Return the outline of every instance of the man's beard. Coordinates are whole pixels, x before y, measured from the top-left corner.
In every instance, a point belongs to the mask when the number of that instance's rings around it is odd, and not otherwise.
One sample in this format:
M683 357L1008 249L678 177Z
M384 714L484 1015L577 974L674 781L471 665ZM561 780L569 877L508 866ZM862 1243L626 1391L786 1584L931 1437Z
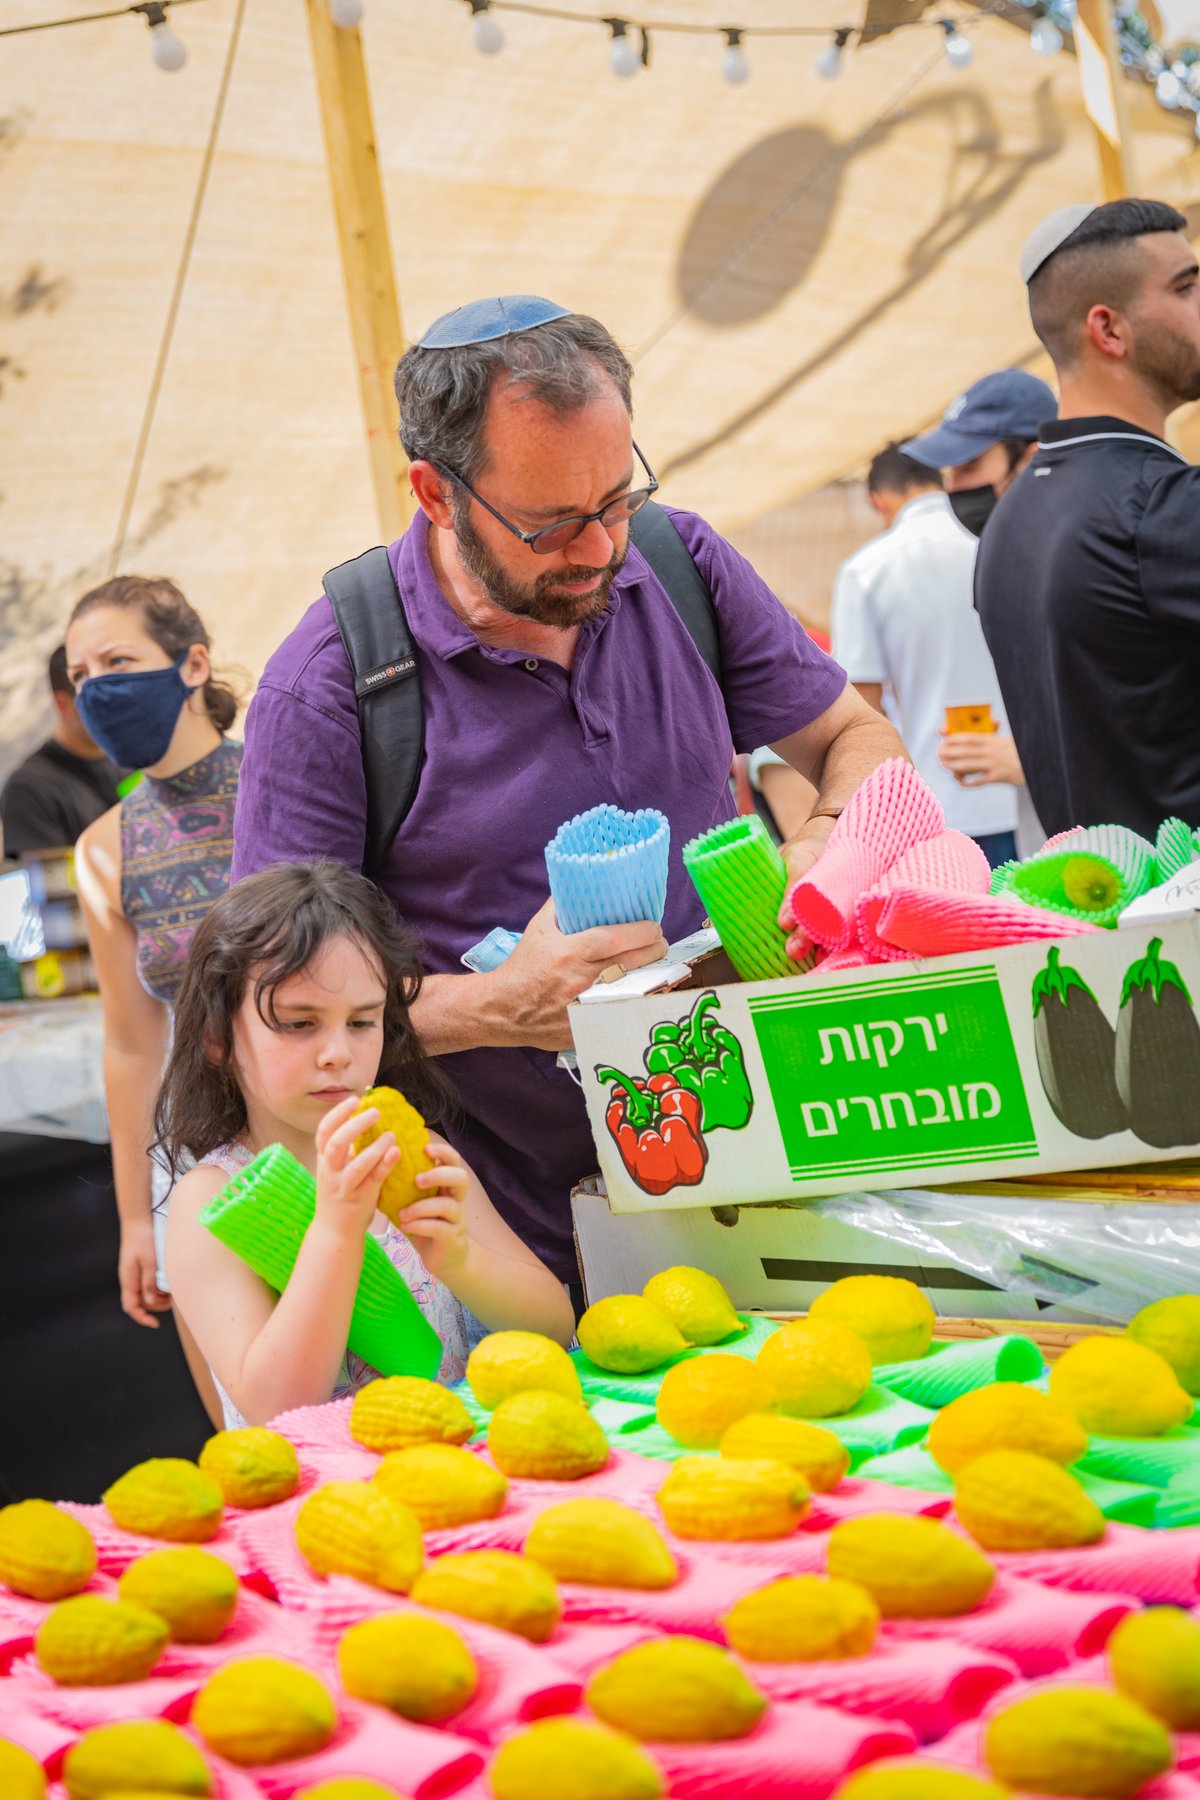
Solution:
M464 499L456 491L454 506L454 532L459 559L466 570L479 582L490 602L509 614L558 629L571 628L604 611L613 580L625 560L628 544L614 551L612 559L602 568L575 565L569 572L551 570L527 584L513 580L473 526ZM596 590L584 596L563 591L562 585L566 579L582 580L598 578Z
M1137 372L1155 386L1167 404L1168 410L1200 398L1200 354L1194 342L1158 326L1143 327L1136 338Z

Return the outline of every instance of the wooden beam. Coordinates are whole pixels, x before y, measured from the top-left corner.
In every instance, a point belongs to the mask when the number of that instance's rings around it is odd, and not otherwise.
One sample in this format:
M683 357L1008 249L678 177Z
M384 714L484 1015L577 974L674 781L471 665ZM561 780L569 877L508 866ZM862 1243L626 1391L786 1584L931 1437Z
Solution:
M1078 68L1085 107L1094 129L1099 157L1102 193L1105 201L1128 196L1136 191L1124 75L1119 55L1112 13L1112 0L1077 0L1074 36Z
M360 30L335 26L327 0L306 0L309 29L374 492L378 515L385 542L401 534L412 515L406 459L398 441L393 372L404 345Z

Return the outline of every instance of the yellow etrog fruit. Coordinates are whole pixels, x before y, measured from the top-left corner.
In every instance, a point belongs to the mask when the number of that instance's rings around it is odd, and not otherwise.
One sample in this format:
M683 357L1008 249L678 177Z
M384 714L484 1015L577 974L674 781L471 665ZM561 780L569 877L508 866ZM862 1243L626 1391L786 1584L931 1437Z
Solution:
M331 1778L297 1791L292 1800L406 1800L394 1789L367 1778L356 1776Z
M390 1613L368 1618L349 1627L340 1640L337 1655L341 1680L348 1694L386 1707L403 1717L422 1723L436 1723L460 1711L473 1696L479 1681L475 1661L459 1633L445 1623L413 1612Z
M122 1792L207 1797L213 1793L213 1779L204 1757L184 1732L173 1724L158 1720L122 1722L100 1726L85 1733L66 1755L62 1776L70 1800L102 1800Z
M155 1458L132 1467L104 1492L102 1499L112 1519L122 1529L147 1536L181 1542L203 1542L213 1538L221 1527L224 1503L221 1489L213 1477L201 1471L195 1463L180 1458Z
M988 1551L1013 1551L1069 1547L1095 1543L1105 1535L1104 1516L1073 1475L1051 1460L1019 1450L1000 1449L980 1455L958 1472L955 1482L955 1512L972 1537Z
M1200 1730L1200 1623L1188 1613L1177 1607L1159 1606L1126 1615L1107 1642L1106 1651L1115 1684L1124 1693L1175 1730L1193 1732Z
M214 1752L237 1764L246 1766L277 1762L314 1753L325 1746L334 1733L337 1715L333 1696L321 1680L299 1666L275 1657L249 1657L224 1664L198 1690L191 1713L191 1725Z
M573 1362L564 1349L552 1339L534 1332L510 1330L494 1332L483 1338L470 1353L466 1367L466 1379L478 1404L491 1412L511 1395L530 1390L553 1392L582 1404L582 1387Z
M676 1561L665 1541L652 1522L617 1500L580 1498L549 1505L539 1512L524 1543L524 1553L547 1568L558 1580L607 1587L648 1590L668 1588L679 1578Z
M1103 1688L1056 1686L1015 1701L991 1718L984 1733L984 1754L990 1770L1004 1782L1045 1795L1069 1795L1091 1800L1129 1800L1153 1777L1168 1768L1172 1759L1171 1737L1163 1724L1126 1696Z
M659 1767L629 1735L569 1717L541 1720L507 1738L497 1750L488 1768L488 1781L494 1800L566 1800L662 1800L667 1784Z
M425 1442L464 1443L474 1435L476 1424L459 1396L436 1382L419 1377L395 1376L378 1378L357 1391L352 1402L349 1423L350 1436L365 1447L380 1454Z
M46 1793L46 1777L43 1767L26 1750L11 1742L0 1740L0 1792L6 1796L6 1800L43 1800Z
M60 1602L47 1614L35 1637L35 1654L40 1667L61 1686L105 1686L144 1679L160 1659L168 1640L168 1627L158 1615L133 1604L92 1595L79 1595Z
M1184 1389L1190 1394L1200 1394L1200 1294L1179 1294L1151 1303L1134 1315L1127 1328L1127 1335L1135 1341L1155 1351L1169 1363Z
M1049 1392L1059 1402L1091 1433L1123 1437L1155 1437L1188 1420L1195 1404L1179 1382L1174 1370L1159 1353L1127 1337L1091 1336L1074 1343L1051 1368Z
M811 1496L807 1481L791 1466L768 1460L692 1457L682 1457L673 1464L657 1493L658 1504L671 1531L686 1539L739 1541L776 1539L793 1531L810 1506Z
M671 1319L648 1299L640 1295L616 1295L604 1298L588 1308L579 1320L578 1333L580 1346L588 1358L601 1369L621 1375L641 1374L656 1368L688 1348L685 1338Z
M784 1325L766 1340L755 1362L766 1383L769 1404L788 1415L811 1418L841 1415L852 1409L863 1397L871 1383L871 1355L865 1343L845 1326L835 1321L797 1320Z
M364 1092L358 1111L377 1108L381 1117L364 1130L355 1143L356 1152L367 1147L390 1130L401 1153L400 1159L384 1181L377 1203L380 1211L394 1223L398 1223L398 1214L428 1193L416 1185L415 1175L433 1170L437 1165L427 1153L428 1127L418 1110L397 1090L386 1085L370 1088Z
M645 1285L642 1295L670 1320L689 1343L700 1346L712 1346L742 1330L742 1323L724 1287L711 1275L701 1269L685 1266L673 1266L652 1277Z
M637 1738L668 1742L718 1741L743 1737L758 1723L768 1704L767 1697L755 1686L724 1649L705 1641L681 1635L668 1635L635 1645L596 1672L587 1684L586 1699L592 1711L607 1724L627 1731Z
M755 1363L738 1355L715 1352L675 1364L665 1373L656 1398L657 1422L679 1443L690 1448L715 1448L730 1424L763 1406L766 1392L762 1376Z
M830 1531L827 1548L827 1569L831 1575L861 1584L875 1599L884 1618L953 1616L969 1611L984 1599L995 1581L994 1567L978 1548L944 1525L924 1517L872 1514L842 1520Z
M171 1639L186 1643L209 1643L215 1641L230 1622L237 1604L239 1581L232 1568L219 1556L192 1546L156 1550L136 1560L121 1574L118 1584L120 1598L155 1613L166 1623Z
M508 1485L505 1477L482 1458L467 1450L446 1443L427 1443L387 1453L375 1473L373 1482L392 1498L411 1509L424 1530L445 1529L497 1516L504 1506Z
M880 1618L879 1606L868 1592L855 1582L809 1575L782 1578L739 1598L722 1621L728 1641L737 1653L749 1660L777 1662L845 1659L865 1655L874 1647Z
M928 1299L912 1281L892 1276L860 1275L842 1278L818 1295L809 1308L809 1318L822 1323L834 1322L843 1325L867 1344L873 1365L911 1360L926 1355L932 1339L936 1315Z
M536 1644L550 1639L561 1617L561 1602L556 1581L545 1567L520 1554L499 1550L482 1550L443 1555L428 1565L414 1585L412 1599L419 1604L488 1623L522 1636Z
M96 1567L96 1551L92 1536L84 1525L49 1502L34 1499L18 1502L0 1509L0 1583L19 1594L45 1601L57 1600L81 1591L91 1579Z
M356 1776L331 1778L297 1791L292 1800L406 1800L394 1789L367 1778Z
M840 1439L831 1431L804 1421L777 1414L753 1412L732 1423L722 1435L718 1447L722 1456L755 1460L767 1459L785 1463L799 1471L815 1492L831 1492L837 1488L849 1468L850 1456Z
M1082 1458L1087 1448L1087 1432L1067 1409L1040 1390L1015 1383L994 1383L959 1396L939 1411L930 1426L927 1445L930 1454L940 1467L953 1475L978 1456L996 1449L1022 1450L1064 1465Z
M493 1412L488 1431L488 1448L497 1466L508 1476L555 1480L574 1480L593 1473L606 1465L610 1452L603 1432L584 1405L553 1392L526 1390L506 1398Z
M319 1575L343 1574L391 1592L409 1593L424 1560L422 1533L415 1515L371 1482L328 1482L306 1497L295 1518L296 1545L309 1566Z
M228 1505L243 1508L258 1508L272 1505L290 1497L299 1485L300 1470L295 1448L281 1434L262 1427L246 1427L221 1431L205 1442L198 1459L198 1466L216 1480Z
M908 1758L898 1761L878 1762L856 1771L836 1791L834 1800L1011 1800L1008 1790L977 1776L960 1770L936 1767L924 1761Z

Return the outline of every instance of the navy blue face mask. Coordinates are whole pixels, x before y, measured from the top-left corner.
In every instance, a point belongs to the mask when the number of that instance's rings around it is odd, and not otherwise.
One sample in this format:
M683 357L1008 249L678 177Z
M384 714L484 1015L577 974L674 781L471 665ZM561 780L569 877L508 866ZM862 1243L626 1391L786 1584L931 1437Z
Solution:
M155 766L167 753L180 712L194 690L181 678L180 669L189 652L185 649L169 668L137 671L119 671L87 679L77 691L76 702L79 717L94 742L121 768L141 770Z

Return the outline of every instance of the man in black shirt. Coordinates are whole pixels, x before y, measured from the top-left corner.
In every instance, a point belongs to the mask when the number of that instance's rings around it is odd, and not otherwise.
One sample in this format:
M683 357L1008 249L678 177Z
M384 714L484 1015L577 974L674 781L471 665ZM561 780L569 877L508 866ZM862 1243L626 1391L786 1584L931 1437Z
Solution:
M1113 821L1151 837L1168 814L1200 826L1200 473L1162 439L1169 412L1200 395L1200 272L1179 211L1156 201L1128 199L1060 209L1035 230L1020 259L1034 328L1055 363L1061 395L1058 419L1041 426L1037 456L997 507L981 540L974 594L1033 801L1047 832Z
M86 827L117 802L118 769L91 739L78 718L74 692L67 677L65 648L60 645L50 657L49 674L56 719L51 737L15 770L0 795L4 855L12 860L30 851L71 846Z

